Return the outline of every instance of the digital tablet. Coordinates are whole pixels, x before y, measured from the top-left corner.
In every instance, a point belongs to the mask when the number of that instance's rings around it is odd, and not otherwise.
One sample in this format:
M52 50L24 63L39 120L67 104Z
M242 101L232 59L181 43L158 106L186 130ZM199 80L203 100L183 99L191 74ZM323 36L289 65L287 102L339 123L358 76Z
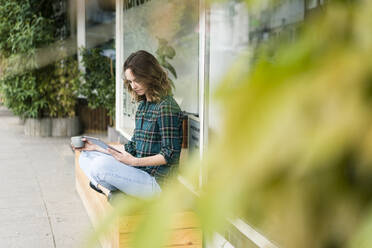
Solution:
M111 146L107 144L101 140L97 138L93 137L85 136L82 137L84 138L91 142L92 143L97 145L103 148L103 149L107 149L109 148L117 152L122 153L122 152Z

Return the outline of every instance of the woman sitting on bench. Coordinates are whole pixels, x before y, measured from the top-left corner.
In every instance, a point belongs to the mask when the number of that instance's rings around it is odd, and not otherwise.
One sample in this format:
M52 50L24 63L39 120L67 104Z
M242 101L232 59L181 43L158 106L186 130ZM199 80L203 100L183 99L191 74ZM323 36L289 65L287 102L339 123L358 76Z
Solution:
M126 145L112 145L122 153L110 149L106 150L85 140L85 145L79 159L80 167L91 181L90 186L99 192L105 191L108 197L111 191L119 190L128 195L140 198L145 198L153 196L161 192L161 187L169 176L176 170L180 157L182 138L182 111L172 96L172 87L167 75L154 56L147 52L142 50L131 54L124 63L125 87L139 104L135 117L135 128L133 137Z

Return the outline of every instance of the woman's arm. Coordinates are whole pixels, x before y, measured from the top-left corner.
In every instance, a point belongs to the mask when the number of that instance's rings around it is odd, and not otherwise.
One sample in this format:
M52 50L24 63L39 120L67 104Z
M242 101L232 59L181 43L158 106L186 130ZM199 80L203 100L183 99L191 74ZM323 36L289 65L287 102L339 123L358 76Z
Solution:
M139 158L135 157L128 153L129 152L124 151L121 153L119 153L111 149L108 149L108 152L115 158L119 161L127 165L136 166L158 166L166 164L166 161L163 155L159 154L151 156Z
M182 114L179 109L178 105L175 103L168 103L161 106L160 111L160 116L158 120L158 124L161 138L161 148L159 153L163 156L167 164L171 164L178 163L180 155L181 150L182 138L182 120L181 118Z
M121 144L111 144L113 145L109 145L112 147L123 153L124 152L125 152L124 146Z
M159 154L155 155L141 158L137 158L136 162L136 166L156 166L165 165L166 163L166 161L163 155Z

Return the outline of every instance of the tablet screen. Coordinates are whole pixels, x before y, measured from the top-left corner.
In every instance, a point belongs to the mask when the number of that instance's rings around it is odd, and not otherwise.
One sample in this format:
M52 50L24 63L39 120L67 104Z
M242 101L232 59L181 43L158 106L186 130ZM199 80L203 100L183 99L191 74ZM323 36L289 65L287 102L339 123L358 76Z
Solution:
M103 148L103 149L107 149L109 148L116 151L117 152L121 153L120 151L116 149L111 146L108 145L104 142L97 138L87 136L83 136L83 138L85 138L90 141L90 142L99 146Z

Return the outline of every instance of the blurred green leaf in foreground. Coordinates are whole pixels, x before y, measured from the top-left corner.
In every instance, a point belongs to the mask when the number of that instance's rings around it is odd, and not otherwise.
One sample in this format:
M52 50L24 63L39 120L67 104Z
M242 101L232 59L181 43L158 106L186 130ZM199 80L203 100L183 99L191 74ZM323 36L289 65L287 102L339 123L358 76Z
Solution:
M160 197L144 203L127 200L122 207L118 207L116 214L131 214L139 208L145 209L154 215L139 225L137 234L133 236L134 247L160 247L164 239L166 224L171 221L171 212L186 208L194 208L201 221L206 239L214 231L223 230L226 218L241 217L258 229L280 247L300 248L313 247L372 247L372 118L372 1L331 1L324 14L307 23L296 41L280 45L274 54L262 51L251 70L242 70L248 63L243 54L226 76L217 96L224 108L223 132L216 141L211 143L205 156L201 162L197 161L182 167L187 169L182 173L192 182L198 177L200 165L205 169L208 177L198 197L194 197L176 181L165 189ZM103 228L107 227L109 219Z

